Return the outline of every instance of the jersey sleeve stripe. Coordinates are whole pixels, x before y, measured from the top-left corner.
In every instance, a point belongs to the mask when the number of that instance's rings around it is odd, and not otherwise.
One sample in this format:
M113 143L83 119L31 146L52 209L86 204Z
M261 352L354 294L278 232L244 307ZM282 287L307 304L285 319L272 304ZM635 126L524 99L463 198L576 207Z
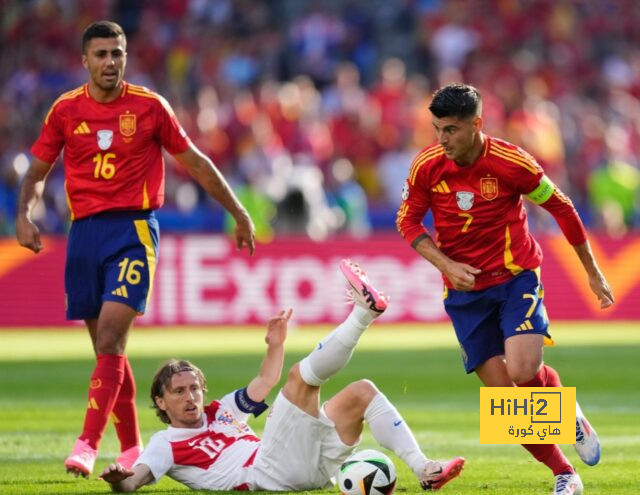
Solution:
M426 159L425 154L426 156L427 152L422 152L415 158L410 168L409 176L409 180L412 184L413 182L413 177L416 172L416 168L419 168Z
M160 99L156 94L149 92L140 91L132 89L133 88L128 88L127 92L130 94L158 100Z
M45 124L48 124L49 117L56 106L60 102L65 100L72 99L84 93L84 86L79 87L73 90L63 94L54 101L46 115L44 121Z
M517 164L521 166L530 172L535 175L539 173L539 170L529 163L522 159L517 159L511 156L505 154L494 149L490 151L490 154L500 157L513 163Z
M420 168L428 161L444 154L444 151L441 146L434 149L428 150L418 156L414 162L409 177L409 182L413 185L415 182L416 177Z
M559 200L566 204L571 206L572 207L574 206L571 200L566 196L556 187L553 192L553 196L554 196Z
M404 238L404 233L401 226L408 209L408 204L404 203L401 207L399 212L398 213L396 223L396 227L399 233L401 233Z
M539 166L534 158L530 155L522 150L509 149L494 142L492 144L492 149L498 152L502 152L505 156L509 156L515 159L520 160L525 163L529 166L536 170L536 174L538 172Z

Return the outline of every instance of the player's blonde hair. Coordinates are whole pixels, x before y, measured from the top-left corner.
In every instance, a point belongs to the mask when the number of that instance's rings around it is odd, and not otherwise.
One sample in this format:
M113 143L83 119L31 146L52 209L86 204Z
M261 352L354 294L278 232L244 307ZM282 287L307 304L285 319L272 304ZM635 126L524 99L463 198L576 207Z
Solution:
M163 396L167 386L169 385L173 375L182 372L193 372L196 376L204 393L207 391L206 382L203 372L189 361L185 360L170 359L161 366L156 373L152 382L150 394L153 409L156 409L156 414L163 423L170 424L170 419L165 411L161 410L156 403L156 398Z

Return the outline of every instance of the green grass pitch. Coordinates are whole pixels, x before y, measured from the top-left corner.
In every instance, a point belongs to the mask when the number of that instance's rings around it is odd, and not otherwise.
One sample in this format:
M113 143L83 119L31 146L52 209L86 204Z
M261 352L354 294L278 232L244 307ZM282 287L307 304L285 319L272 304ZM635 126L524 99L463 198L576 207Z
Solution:
M352 380L366 377L371 379L391 398L412 428L428 456L439 459L463 454L468 463L460 478L443 489L442 494L540 495L550 493L553 479L548 469L534 461L520 446L479 444L478 379L464 374L452 330L446 325L403 326L382 324L367 331L349 366L322 389L325 399ZM107 428L94 475L91 480L76 479L65 473L62 464L80 430L86 404L86 385L93 366L88 338L82 330L28 331L2 330L0 336L0 494L88 494L111 493L107 484L94 478L117 454L118 446L112 425ZM570 445L562 447L583 478L586 495L640 494L640 334L636 323L605 323L556 324L552 330L558 346L546 349L545 360L558 370L566 386L576 386L579 400L600 435L603 445L602 461L595 467L583 466ZM138 384L138 403L143 439L162 427L151 410L147 393L153 372L166 357L186 357L202 367L209 380L209 400L245 384L257 371L264 346L262 329L243 327L232 329L135 329L130 337L128 348ZM287 346L287 367L312 348L328 327L292 329ZM421 493L415 478L401 462L394 457L399 476L398 493ZM191 491L168 478L154 486L142 488L141 493L165 494ZM375 448L374 440L366 429L361 446ZM262 429L263 419L251 423L259 433Z

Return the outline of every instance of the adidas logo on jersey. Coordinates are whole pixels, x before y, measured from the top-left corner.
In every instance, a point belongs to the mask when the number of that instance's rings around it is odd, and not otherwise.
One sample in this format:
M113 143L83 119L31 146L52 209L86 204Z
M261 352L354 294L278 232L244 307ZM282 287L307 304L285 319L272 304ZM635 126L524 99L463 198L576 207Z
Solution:
M128 298L128 293L127 289L125 285L122 285L122 286L112 291L111 294L114 295L120 296L126 298Z
M89 127L87 123L84 121L79 125L78 125L74 131L74 134L88 134L91 132Z
M451 192L447 184L443 179L441 182L431 189L431 191L436 192L443 193L447 193Z

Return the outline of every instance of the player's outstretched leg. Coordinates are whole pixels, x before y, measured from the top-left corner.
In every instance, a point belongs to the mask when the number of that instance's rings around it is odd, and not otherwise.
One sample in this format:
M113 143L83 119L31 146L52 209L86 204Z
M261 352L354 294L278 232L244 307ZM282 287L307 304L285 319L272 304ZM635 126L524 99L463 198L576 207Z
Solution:
M354 304L351 312L345 321L319 343L317 347L305 358L299 363L300 375L307 384L313 386L320 386L347 364L361 335L374 320L383 313L387 306L387 299L385 295L374 287L358 264L348 260L341 260L340 269L352 287L349 294Z
M576 401L576 441L574 447L579 456L584 463L591 466L595 465L599 462L601 449L599 439L595 430L585 417L579 404Z
M420 448L411 430L398 411L382 392L378 391L367 407L364 413L364 418L368 425L373 436L380 445L392 451L404 462L409 466L416 476L423 490L437 490L461 474L466 459L459 457L446 461L439 461L428 459Z
M583 492L583 485L580 476L576 473L572 473L570 474L561 474L556 476L555 484L554 488L553 495L581 495Z

